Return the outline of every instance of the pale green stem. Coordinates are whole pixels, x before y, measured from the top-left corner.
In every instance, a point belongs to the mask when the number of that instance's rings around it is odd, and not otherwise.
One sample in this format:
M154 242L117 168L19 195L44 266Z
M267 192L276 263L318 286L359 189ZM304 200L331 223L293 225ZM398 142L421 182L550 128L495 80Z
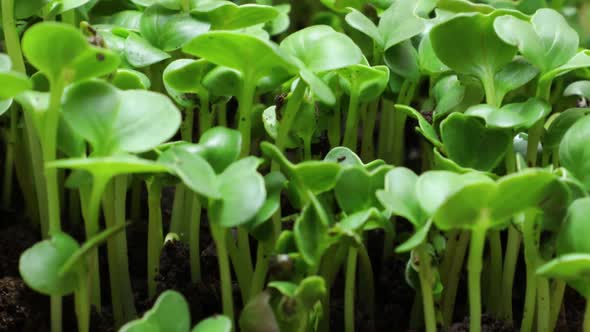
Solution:
M161 205L161 187L157 180L153 180L147 183L148 199L148 236L147 251L148 255L147 262L148 294L150 298L156 295L156 282L155 278L158 272L160 255L163 244L162 214Z
M502 281L502 308L503 318L509 321L513 321L513 315L512 302L513 286L519 252L522 239L520 234L516 228L511 225L508 230L508 239L504 262Z
M355 332L355 302L356 280L357 261L358 253L358 249L350 246L348 253L346 268L345 287L345 307L344 312L345 326L344 328L345 332Z
M562 305L566 286L566 283L562 280L555 280L552 285L551 300L551 306L550 310L551 314L550 319L549 331L554 331L558 320Z
M537 305L538 303L537 327L536 332L550 332L549 328L551 316L550 309L550 291L549 282L547 278L543 277L537 277Z
M200 250L200 235L201 213L202 206L198 194L191 192L192 202L189 221L190 225L189 238L190 258L191 274L191 279L193 283L199 283L202 279L201 273Z
M491 230L488 234L489 244L490 242L491 264L491 276L493 287L495 287L495 283L492 281L498 281L502 280L502 245L500 236L500 232L495 230ZM502 299L500 298L501 292L494 291L493 289L490 289L490 307L492 314L496 315L500 312L500 308Z
M433 276L431 266L431 259L424 245L418 247L418 253L420 261L419 272L421 287L421 293L423 304L423 309L426 332L437 332L436 323L436 318L433 295L432 286Z
M453 262L449 271L446 284L445 282L445 290L443 294L443 303L442 307L444 324L448 326L452 321L455 305L457 291L465 256L467 251L467 247L470 241L470 233L467 231L462 231L457 244L453 258Z
M238 106L239 121L238 128L242 136L242 147L241 156L244 157L250 154L251 141L252 113L253 104L255 95L256 85L251 83L253 82L246 79L248 78L244 76L244 83L238 97Z
M472 231L472 236L467 268L468 272L468 278L470 317L470 332L481 332L481 275L483 254L486 236L486 228L477 228Z
M223 314L230 318L234 323L233 293L232 290L231 275L226 242L226 236L227 232L221 226L217 225L215 221L211 221L211 233L216 244L219 268L221 288Z

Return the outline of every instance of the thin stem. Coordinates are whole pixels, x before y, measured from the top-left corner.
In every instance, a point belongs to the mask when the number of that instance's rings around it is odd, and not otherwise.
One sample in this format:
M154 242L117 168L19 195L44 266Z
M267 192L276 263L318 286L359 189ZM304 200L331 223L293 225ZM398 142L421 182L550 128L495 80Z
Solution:
M9 134L7 135L5 159L4 180L2 195L2 206L5 208L9 208L12 204L12 195L14 188L13 189L14 180L13 182L15 159L14 161L15 153L15 148L18 130L18 110L17 105L13 104L10 111L10 123Z
M556 280L553 282L551 296L550 320L549 331L554 331L558 320L562 305L566 286L566 283L562 280Z
M523 232L524 254L526 266L526 282L525 299L521 329L522 332L528 332L532 331L535 312L536 292L537 285L536 284L536 261L537 255L535 243L535 214L531 212L527 212L525 218L523 228Z
M244 77L244 83L238 98L239 108L238 106L239 121L238 128L242 136L242 147L241 156L243 157L248 156L250 152L251 140L252 114L252 110L255 94L256 86L251 80L247 80L247 77Z
M306 85L303 80L299 80L292 93L289 97L285 109L282 119L279 125L277 137L276 142L277 147L283 152L286 147L287 142L289 133L292 127L295 120L300 107L303 101ZM273 170L277 170L279 168L275 167Z
M470 308L470 332L481 332L481 281L482 261L486 235L486 229L481 227L473 230L467 267L468 271L469 304Z
M357 261L358 253L358 248L350 247L348 251L348 255L346 267L345 288L345 300L344 309L345 329L344 327L345 332L355 332L355 302L356 280Z
M342 122L341 105L342 101L341 98L337 98L336 102L333 108L333 112L330 116L330 120L328 126L328 137L331 149L332 148L339 146L341 141L341 128Z
M88 219L87 219L85 224L86 232L86 238L89 239L98 234L99 228L99 215L101 199L103 193L109 180L101 177L94 176L90 197L88 201L87 214ZM100 273L98 261L98 251L95 247L88 255L88 262L89 268L88 272L90 276L89 286L90 299L90 303L95 306L99 312L101 308L100 277Z
M436 318L433 295L432 289L433 277L431 267L431 258L426 249L424 244L418 247L418 253L420 261L419 270L419 274L421 286L421 291L426 332L437 332L436 323Z
M162 214L161 205L161 186L158 182L158 180L152 180L147 183L148 199L148 236L147 251L148 255L147 262L148 294L150 298L156 295L156 278L159 267L159 262L161 251L163 244Z
M215 104L214 106L216 110L217 116L217 124L220 126L224 127L228 127L227 116L227 103L225 102L221 102L223 103Z
M252 273L253 273L251 265L248 265L244 257L244 253L236 246L236 242L233 236L231 236L227 239L226 243L229 254L239 286L243 303L245 304L247 299L249 295L249 291L248 287L250 286Z
M269 259L266 253L266 244L263 242L259 242L257 249L256 266L254 270L250 287L249 291L248 300L244 302L246 302L253 298L261 292L264 287L269 266Z
M242 265L243 263L245 274L246 272L245 278L248 282L247 281L248 286L252 277L253 271L252 254L251 256L250 240L249 235L247 231L244 227L237 227L237 233L238 237L237 238L238 256Z
M78 325L78 332L88 332L90 327L89 325L90 317L90 313L89 286L89 275L86 273L80 273L78 278L79 282L79 286L75 293L75 307Z
M11 60L13 69L16 71L26 74L26 69L21 49L20 40L16 26L16 21L14 15L14 0L2 0L2 25L4 33L5 45L8 54Z
M486 103L489 105L496 107L500 107L502 102L498 97L496 92L493 73L489 73L485 78L482 78L482 84L484 88L486 99Z
M502 245L500 236L500 232L496 230L491 230L488 236L490 245L491 261L491 279L498 281L502 280ZM498 314L500 312L501 308L500 309L502 299L500 298L501 292L490 291L491 312L494 314Z
M538 304L537 327L536 331L541 332L549 332L549 326L551 317L550 310L550 291L549 282L547 278L541 277L537 277L537 292Z
M446 284L445 282L445 291L443 295L442 307L444 324L448 326L452 322L455 306L456 296L462 268L464 263L464 259L466 254L471 235L468 231L462 231L459 238L453 257L453 262L449 271Z
M538 145L543 132L545 119L540 119L534 126L529 129L528 135L527 158L527 162L530 168L536 166L537 161ZM552 81L551 80L547 81L547 80L540 79L537 85L537 89L536 96L541 99L549 102L550 98Z
M197 193L191 193L192 199L192 204L189 221L190 225L189 239L190 257L191 277L192 283L199 283L202 279L201 271L200 252L200 235L201 213L201 202Z
M363 160L367 161L376 159L374 157L375 153L374 149L375 143L373 138L376 122L377 110L379 106L379 100L375 100L369 104L367 113L364 122L362 143L361 152L361 156Z
M230 318L233 323L234 319L233 296L232 289L230 268L226 243L226 230L212 221L210 225L211 227L211 231L217 250L221 286L222 300L223 314Z
M503 318L509 321L513 320L512 298L514 281L518 257L522 240L521 235L515 227L511 225L508 230L508 237L503 269L502 284L502 310Z
M201 135L210 128L211 128L212 124L213 117L211 111L210 113L209 97L208 93L203 93L198 97L200 98L199 119L199 130Z
M461 233L459 230L452 230L447 233L447 238L445 252L443 259L439 267L439 270L442 284L445 285L447 284L447 278L455 258L454 254L458 243L459 237Z
M371 261L369 255L365 246L363 245L358 249L359 255L359 299L365 307L364 312L368 313L369 319L374 322L375 314L375 294L374 275Z
M359 114L359 109L360 105L358 93L351 91L345 127L345 132L344 136L343 145L347 147L353 151L357 151L358 132Z

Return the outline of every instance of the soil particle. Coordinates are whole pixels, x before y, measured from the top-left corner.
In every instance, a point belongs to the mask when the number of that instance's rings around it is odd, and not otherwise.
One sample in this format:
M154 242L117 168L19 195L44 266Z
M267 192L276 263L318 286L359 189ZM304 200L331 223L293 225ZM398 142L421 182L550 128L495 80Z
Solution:
M519 330L512 326L513 325L504 321L494 318L489 315L485 314L480 318L482 319L481 330L483 332L516 332ZM469 332L469 317L466 317L463 322L457 323L452 325L446 332Z
M46 322L47 317L43 317L44 312L43 307L48 305L48 301L28 288L20 278L14 277L5 277L0 279L0 331L5 332L40 331L44 331L42 322Z
M39 237L34 229L26 223L19 223L0 231L0 277L4 277L8 276L15 277L20 277L18 269L18 265L20 254L25 250L30 247L38 241Z

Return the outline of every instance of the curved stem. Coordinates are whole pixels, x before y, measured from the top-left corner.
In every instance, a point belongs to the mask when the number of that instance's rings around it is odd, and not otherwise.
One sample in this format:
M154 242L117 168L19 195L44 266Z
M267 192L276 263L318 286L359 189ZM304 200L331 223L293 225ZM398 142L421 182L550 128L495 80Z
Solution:
M345 288L345 305L344 312L345 326L344 328L345 332L355 332L355 301L356 281L357 259L358 255L358 251L355 247L350 247L348 251L348 255L346 267Z
M374 139L374 133L376 122L377 110L379 106L379 100L370 103L367 110L368 110L364 121L362 142L361 153L362 160L368 161L370 160L374 160L375 153L374 148L375 144Z
M456 297L460 276L471 235L468 231L462 231L459 238L453 257L453 261L447 277L447 281L445 284L445 290L443 294L442 308L444 324L448 326L452 322L455 306Z
M549 282L547 278L541 277L537 277L537 302L538 304L537 327L536 331L541 332L549 332L549 326L551 317L550 310L550 293Z
M291 129L296 118L297 113L303 101L306 85L303 80L299 80L292 93L289 97L285 109L282 119L279 126L277 135L276 144L280 151L283 152L286 146L287 141L289 133ZM276 166L273 170L277 170Z
M492 280L497 281L502 280L502 245L499 231L491 230L488 236L490 245L491 261L491 276ZM490 311L495 315L499 314L501 305L501 297L500 299L501 292L490 290Z
M526 266L526 282L525 299L521 329L522 332L528 332L532 331L535 313L536 291L537 286L536 283L536 258L535 233L535 214L529 211L526 215L523 227L523 232L524 254Z
M159 262L163 241L162 217L161 202L161 187L157 180L153 180L147 183L148 199L148 234L147 253L148 255L147 262L148 294L150 298L156 295L156 278L159 267Z
M554 330L558 320L562 305L566 286L565 282L561 280L555 280L552 286L551 298L550 319L549 332Z
M209 100L209 96L207 93L203 93L198 97L200 98L199 119L199 129L201 136L206 131L212 126L212 114L210 110Z
M369 318L373 321L375 317L375 294L374 275L371 261L365 246L363 245L358 249L359 265L359 297L365 307L364 312L368 313Z
M189 221L189 239L190 257L191 277L191 281L196 284L202 280L200 254L200 235L201 213L201 202L197 193L191 193L192 201Z
M447 278L455 258L454 254L456 249L461 232L458 230L450 230L446 235L447 238L445 252L443 259L439 267L439 270L442 284L445 285L447 284Z
M472 238L471 242L467 268L468 270L469 302L470 310L470 332L481 332L481 281L482 261L486 235L486 230L481 228L477 228L472 231Z
M256 266L253 273L251 284L249 289L249 293L248 298L246 302L253 298L261 292L264 287L269 266L269 259L266 254L266 244L259 241L257 249Z
M226 230L212 221L210 225L213 238L216 245L219 266L222 300L223 314L230 318L234 322L233 294L232 289L230 268L226 243Z
M106 186L108 179L103 178L95 175L93 180L90 198L88 202L87 215L88 218L85 225L86 231L86 238L90 239L99 232L99 215L101 198ZM98 251L95 247L88 255L88 259L90 280L89 283L90 302L100 313L101 307L100 278L100 273L98 261Z
M513 286L520 247L522 241L521 236L517 229L511 225L508 230L508 237L503 269L502 284L502 314L505 319L509 321L513 320L512 298L513 290Z
M88 283L89 276L88 274L80 273L78 278L80 283L78 288L75 293L75 308L77 319L79 332L88 332L90 327L89 325L90 315L90 304L88 290L89 292L89 281Z
M431 258L426 249L425 250L425 245L421 245L418 249L418 253L420 261L419 270L419 274L421 286L421 291L426 332L436 332L436 318L433 295L432 286L433 277L431 267Z
M241 156L243 157L248 156L250 152L251 140L252 113L252 109L255 95L256 85L251 83L252 81L244 77L244 83L238 98L239 108L238 106L239 121L238 128L242 136L242 147Z
M347 147L353 151L357 151L358 132L359 112L360 103L359 100L359 94L351 91L349 102L349 106L347 115L343 145Z

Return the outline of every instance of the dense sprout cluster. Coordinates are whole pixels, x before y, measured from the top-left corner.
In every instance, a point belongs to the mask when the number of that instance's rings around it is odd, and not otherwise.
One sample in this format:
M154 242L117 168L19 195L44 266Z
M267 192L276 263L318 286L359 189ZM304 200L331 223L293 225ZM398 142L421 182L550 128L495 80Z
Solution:
M1 0L4 55L0 53L0 112L4 133L2 209L15 210L39 227L43 240L22 253L18 267L23 280L33 290L51 297L50 318L52 332L62 331L64 315L75 315L79 332L91 330L91 312L110 308L119 331L189 331L195 322L185 296L158 285L162 250L169 241L188 245L191 284L202 284L214 272L220 297L219 315L200 321L191 331L336 331L329 313L336 293L343 293L343 330L359 331L359 305L374 324L380 272L393 259L407 262L403 278L415 292L413 316L398 324L433 332L457 322L458 290L466 280L469 331L482 331L482 317L491 317L526 332L555 330L568 286L590 301L590 49L590 4L574 0L323 0L319 1L133 0ZM130 221L145 230L145 283L152 308L143 313L137 306L131 281L129 245L125 230ZM213 239L217 271L209 271L203 264L203 237ZM74 294L74 312L63 313L62 298ZM78 227L85 231L81 244L64 230ZM100 264L98 248L105 243L108 264ZM514 291L525 287L523 303L513 301ZM104 278L109 278L110 302L103 298ZM590 332L590 304L581 329ZM517 270L525 274L523 283L516 283ZM370 248L379 249L378 260Z

